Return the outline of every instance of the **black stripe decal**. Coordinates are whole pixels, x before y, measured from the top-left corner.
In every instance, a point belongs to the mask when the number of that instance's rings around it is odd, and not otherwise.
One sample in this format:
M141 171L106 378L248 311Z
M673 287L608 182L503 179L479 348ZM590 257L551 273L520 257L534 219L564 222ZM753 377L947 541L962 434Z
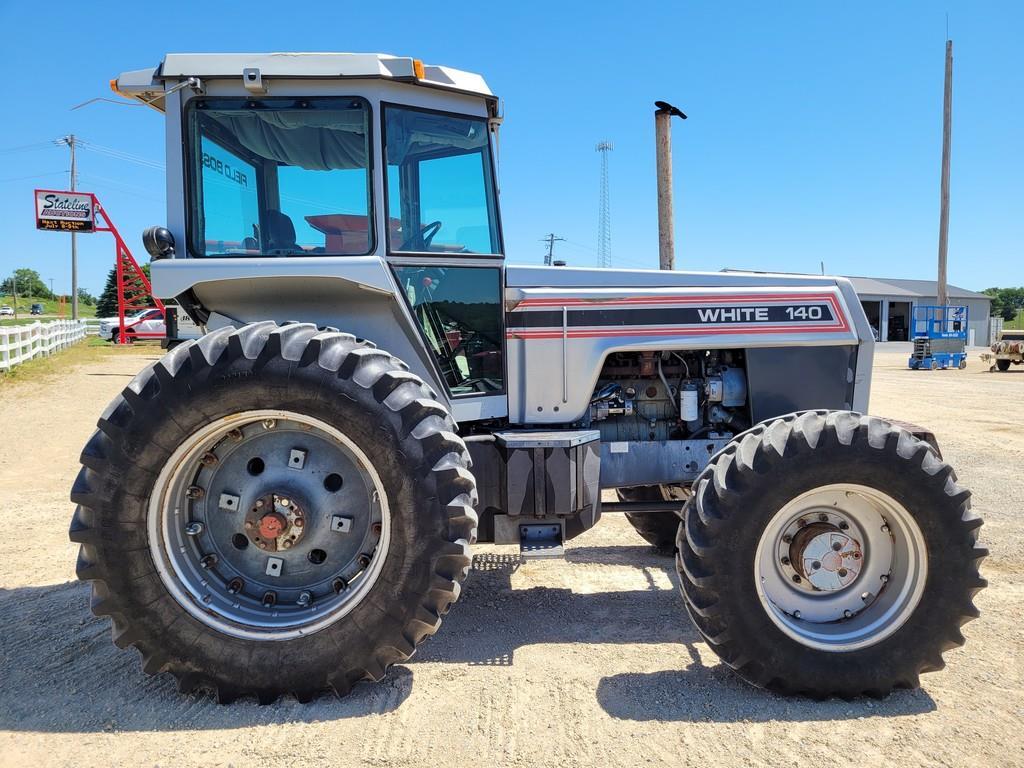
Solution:
M836 318L829 303L802 303L793 305L777 304L759 306L746 304L731 306L655 308L634 308L568 309L567 320L569 327L600 327L662 325L696 325L763 324L767 325L788 324L800 324L817 325L835 322ZM562 310L516 311L506 314L506 325L510 328L556 328L562 326Z

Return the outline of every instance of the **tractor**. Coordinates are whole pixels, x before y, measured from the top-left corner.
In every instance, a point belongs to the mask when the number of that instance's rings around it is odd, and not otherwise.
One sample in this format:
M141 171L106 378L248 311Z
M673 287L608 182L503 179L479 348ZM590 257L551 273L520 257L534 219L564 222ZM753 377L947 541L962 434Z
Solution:
M81 545L76 574L92 584L92 610L112 620L114 643L140 651L145 672L173 674L183 692L210 691L221 701L345 694L360 680L378 681L434 633L460 595L477 541L519 546L523 558L554 557L605 515L623 513L644 539L674 557L685 610L710 647L746 681L769 690L813 697L881 696L943 666L942 653L965 642L959 628L978 614L971 599L982 586L979 519L928 429L868 415L873 333L850 282L837 277L525 266L505 262L495 161L500 104L479 75L391 55L335 53L168 54L159 66L120 74L111 88L165 115L168 220L143 233L156 295L173 300L204 331L144 369L105 410L81 455L70 538Z

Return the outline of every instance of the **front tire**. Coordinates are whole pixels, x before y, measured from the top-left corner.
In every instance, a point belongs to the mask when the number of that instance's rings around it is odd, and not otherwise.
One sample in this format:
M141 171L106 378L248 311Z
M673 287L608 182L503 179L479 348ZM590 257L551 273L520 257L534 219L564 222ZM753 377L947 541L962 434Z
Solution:
M223 703L250 694L265 703L289 693L304 701L329 688L342 696L360 679L379 680L390 665L408 659L458 597L470 563L469 546L476 538L476 494L467 451L435 394L398 359L351 336L302 324L279 326L269 322L216 331L179 346L138 375L104 413L82 455L83 466L71 494L77 507L69 536L81 546L76 574L93 585L92 612L112 619L115 644L139 649L146 673L171 672L182 690L211 689Z
M1008 371L1011 365L1011 361L1008 359L996 359L996 366L999 372L1004 372Z
M816 411L787 416L753 427L716 455L697 481L678 541L677 567L688 613L712 649L747 682L779 692L824 697L884 696L897 687L917 687L919 673L941 669L943 652L965 642L959 627L979 614L971 599L986 584L977 570L987 551L975 546L981 519L970 511L970 492L957 485L954 472L928 444L886 421L849 412Z

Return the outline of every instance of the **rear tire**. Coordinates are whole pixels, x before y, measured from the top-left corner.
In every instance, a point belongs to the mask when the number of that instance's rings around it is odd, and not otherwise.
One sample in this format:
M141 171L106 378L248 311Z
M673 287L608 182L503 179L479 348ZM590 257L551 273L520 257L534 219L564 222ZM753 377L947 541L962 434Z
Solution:
M1004 372L1008 371L1011 365L1011 361L1007 359L996 359L996 366L999 372Z
M953 471L928 444L884 420L847 412L816 411L787 416L753 427L716 455L697 481L678 540L677 568L688 613L712 649L747 682L779 692L823 697L885 696L895 687L917 688L919 674L943 668L942 652L965 643L959 627L979 615L971 599L986 584L977 570L987 551L975 545L981 518L970 512L970 492L957 485ZM799 580L785 549L773 548L776 542L806 542L798 552L804 569L818 530L841 543L842 558L855 557L858 569L847 583L819 587L812 579L813 562ZM805 512L798 506L792 536L779 518L796 501L823 492L815 499L837 498ZM847 489L831 497L826 494L836 487ZM849 577L833 564L825 569Z
M409 659L418 644L438 630L442 617L457 598L470 564L469 546L476 537L476 493L466 448L436 395L398 359L350 335L303 324L277 325L267 322L219 330L179 346L139 374L105 411L81 456L83 466L71 493L77 507L69 535L81 545L76 574L92 584L92 612L112 618L114 643L139 649L146 673L171 672L182 690L211 689L222 703L250 694L265 704L288 692L305 702L324 689L343 695L359 680L380 680L390 665ZM348 495L331 505L309 489L339 490L342 481L327 475L298 480L287 449L311 439L300 424L319 424L354 445L376 483L369 506L380 505L383 524L362 522ZM283 560L283 573L262 575L244 571L243 556L263 554L246 542L239 515L267 497L258 482L271 476L271 461L279 462L274 481L289 491L283 506L296 508L296 488L306 488L306 521L293 548L269 553ZM232 479L238 497L227 505L212 479L206 507L190 490L228 465L234 455L277 425L270 412L293 415L300 425L266 456L266 473L250 459ZM361 538L347 557L361 565L351 584L309 563L345 564L330 542L344 542L332 514L347 511L351 530L372 528L378 539ZM178 501L163 480L189 461L188 446L207 451L192 475L186 501ZM200 572L176 554L193 548L220 554ZM196 439L223 424L239 425L211 449ZM359 493L361 473L353 469L345 479L345 494ZM278 591L261 614L259 596L264 588ZM219 526L234 536L224 548L213 535ZM305 551L314 534L323 550ZM199 533L189 532L189 520L202 522ZM283 625L289 614L303 630ZM243 575L241 588L226 579ZM345 604L350 589L360 597ZM245 413L257 414L252 423L244 422ZM360 541L374 541L372 554Z

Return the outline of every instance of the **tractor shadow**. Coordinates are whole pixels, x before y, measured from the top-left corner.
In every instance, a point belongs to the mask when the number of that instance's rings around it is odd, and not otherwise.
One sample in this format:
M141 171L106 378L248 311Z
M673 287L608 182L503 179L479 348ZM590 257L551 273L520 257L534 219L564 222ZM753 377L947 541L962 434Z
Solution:
M117 650L111 642L109 620L94 617L89 610L89 586L78 582L0 590L0 611L7 618L0 639L0 730L70 733L243 728L284 723L308 723L383 714L398 709L411 693L418 663L437 663L506 668L514 664L517 648L539 644L666 644L680 649L665 659L668 671L608 675L598 682L596 700L611 717L629 720L696 721L814 721L878 715L907 715L935 710L935 703L924 691L899 692L881 702L816 702L778 697L746 686L722 664L703 664L700 637L690 624L676 589L667 589L665 578L675 579L671 559L656 556L649 547L574 547L567 552L568 563L551 564L563 570L577 564L627 566L641 569L644 578L631 580L647 588L585 592L551 586L512 587L512 577L522 566L519 556L486 552L476 556L462 596L437 635L418 649L414 659L392 668L382 683L357 685L344 700L324 694L305 706L288 697L266 707L247 699L222 707L208 694L180 695L170 675L145 676L137 652Z

